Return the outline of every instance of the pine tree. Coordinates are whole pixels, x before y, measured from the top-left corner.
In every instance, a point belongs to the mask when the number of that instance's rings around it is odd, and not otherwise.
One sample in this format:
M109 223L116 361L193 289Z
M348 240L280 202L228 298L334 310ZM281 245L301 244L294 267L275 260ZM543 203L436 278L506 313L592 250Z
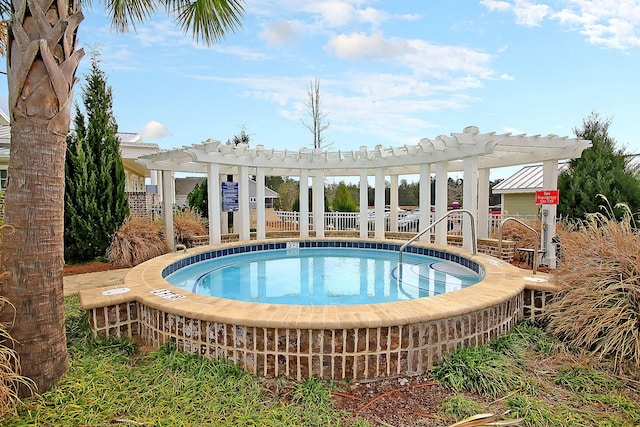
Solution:
M617 203L626 203L634 213L640 209L640 183L632 171L627 168L626 156L623 149L617 149L615 139L609 136L608 132L611 120L602 120L597 113L593 113L584 120L582 128L574 130L575 135L579 138L592 141L592 147L584 150L581 157L570 161L568 170L560 174L557 182L561 200L557 210L562 216L575 219L584 219L588 213L603 212L600 208L605 201L597 195L603 195L613 208ZM622 211L614 208L614 213L618 216L622 215Z
M77 104L74 122L74 129L67 138L67 153L65 165L66 192L65 197L65 262L83 262L103 257L113 235L129 213L127 197L125 191L125 174L117 135L117 126L112 110L112 92L106 81L106 76L100 68L97 54L93 54L90 74L84 87L82 97L86 115L86 119Z
M352 197L351 193L345 184L342 181L337 187L333 198L332 205L333 210L339 212L356 212L357 208L356 204Z

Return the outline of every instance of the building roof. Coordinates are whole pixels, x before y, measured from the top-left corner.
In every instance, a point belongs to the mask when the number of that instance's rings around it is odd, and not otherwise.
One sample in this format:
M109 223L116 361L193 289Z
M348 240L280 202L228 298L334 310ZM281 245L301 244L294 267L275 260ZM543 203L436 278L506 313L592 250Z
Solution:
M543 188L543 164L525 166L514 174L497 184L492 188L492 192L496 194L523 193L532 193ZM640 167L640 154L634 154L627 157L627 167L632 169ZM562 161L558 163L558 171L561 172L567 169L569 164L568 161Z
M492 192L495 194L522 193L532 193L543 188L543 165L530 165L524 167L509 177L499 183L492 188ZM566 168L568 164L567 162L560 162L558 165L558 170L559 172Z

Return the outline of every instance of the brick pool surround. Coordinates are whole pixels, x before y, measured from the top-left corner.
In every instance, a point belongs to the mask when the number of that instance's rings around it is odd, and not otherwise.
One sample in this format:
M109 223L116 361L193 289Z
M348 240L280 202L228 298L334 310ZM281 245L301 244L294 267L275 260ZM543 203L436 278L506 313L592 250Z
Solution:
M425 322L452 317L483 310L509 300L523 292L525 282L523 278L530 274L506 263L483 254L472 255L464 250L449 246L426 245L418 242L413 245L459 256L476 263L485 271L485 277L481 282L455 292L411 300L378 304L365 304L342 306L304 306L245 302L194 294L172 286L162 276L162 271L176 262L203 253L237 247L246 247L247 243L230 243L221 245L192 248L187 251L168 254L158 257L134 267L126 276L122 287L131 291L112 295L104 295L105 288L80 291L80 306L86 310L134 301L155 309L190 318L223 323L266 328L304 328L319 329L383 327ZM151 293L163 289L185 296L180 299L170 300ZM251 245L307 241L319 239L281 239L283 240L252 241ZM374 243L403 245L404 241L376 240L367 240ZM342 239L331 238L326 240L338 242Z

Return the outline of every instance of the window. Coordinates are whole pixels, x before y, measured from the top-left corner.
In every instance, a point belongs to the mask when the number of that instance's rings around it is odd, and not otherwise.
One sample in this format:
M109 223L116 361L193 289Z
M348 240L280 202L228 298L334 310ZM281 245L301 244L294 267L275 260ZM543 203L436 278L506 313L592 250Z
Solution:
M5 190L7 185L8 171L7 169L0 169L0 191L4 191Z

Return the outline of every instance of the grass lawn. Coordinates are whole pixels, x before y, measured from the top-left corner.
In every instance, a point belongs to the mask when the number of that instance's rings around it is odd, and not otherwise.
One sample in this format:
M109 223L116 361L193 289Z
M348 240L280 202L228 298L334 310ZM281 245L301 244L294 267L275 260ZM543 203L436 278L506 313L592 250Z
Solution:
M268 380L256 377L225 361L212 361L180 353L170 348L147 352L126 340L91 340L85 314L79 308L76 296L66 299L68 342L71 362L70 372L57 387L23 404L18 414L1 419L3 426L101 426L105 425L172 426L445 426L471 415L487 412L499 414L509 411L502 419L523 418L519 426L636 426L640 424L640 398L637 381L618 378L592 365L591 361L566 352L561 344L547 337L540 329L523 324L491 345L456 351L428 376L389 379L371 382L327 382L314 379L298 382L281 379Z

